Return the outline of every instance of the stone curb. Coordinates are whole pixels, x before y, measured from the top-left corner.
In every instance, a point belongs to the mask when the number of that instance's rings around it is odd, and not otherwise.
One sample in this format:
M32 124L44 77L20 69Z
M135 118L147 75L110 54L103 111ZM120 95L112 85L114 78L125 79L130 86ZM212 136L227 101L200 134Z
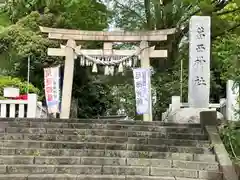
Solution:
M221 170L223 173L223 180L238 180L238 177L233 164L224 146L220 137L217 129L216 126L206 126L206 130L209 136L209 138L211 142L218 161L220 165Z

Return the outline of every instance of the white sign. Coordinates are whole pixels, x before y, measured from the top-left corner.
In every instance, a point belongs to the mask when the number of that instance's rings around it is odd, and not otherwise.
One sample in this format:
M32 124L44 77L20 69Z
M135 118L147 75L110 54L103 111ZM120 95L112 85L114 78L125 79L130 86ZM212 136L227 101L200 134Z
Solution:
M7 87L5 88L4 89L4 97L18 97L20 93L20 92L19 88Z
M45 92L46 100L48 108L48 112L51 113L58 113L59 111L60 95L59 78L59 68L61 67L57 66L59 67L49 68L45 68L44 70L44 74Z
M134 69L133 72L134 79L135 91L136 104L137 114L150 114L150 94L149 90L150 78L150 73L151 73L150 69L144 68L137 68L139 69Z
M190 29L189 56L190 60L189 61L189 73L188 96L188 100L190 108L209 108L210 85L210 54L211 32L211 20L209 16L193 16L190 20Z

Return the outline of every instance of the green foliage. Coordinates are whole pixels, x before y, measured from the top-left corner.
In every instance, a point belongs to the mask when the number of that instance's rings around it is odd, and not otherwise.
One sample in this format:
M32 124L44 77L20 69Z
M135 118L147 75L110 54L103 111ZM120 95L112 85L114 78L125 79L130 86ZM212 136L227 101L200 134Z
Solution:
M38 81L43 79L43 67L54 64L59 64L59 59L50 57L47 54L47 48L52 47L57 45L56 43L47 39L43 37L39 34L39 29L37 32L38 27L38 23L42 21L41 15L37 12L32 12L31 14L22 19L16 24L10 26L4 29L0 35L0 57L1 65L1 69L6 69L9 73L9 74L23 78L27 78L27 65L28 61L27 60L29 56L31 59L31 82L41 89L43 81ZM27 26L24 25L27 24Z
M109 109L112 104L112 100L110 84L105 83L105 81L98 80L102 78L97 76L96 76L91 73L91 68L83 67L80 66L80 60L78 60L75 65L76 67L74 70L73 94L73 97L77 100L78 104L78 117L83 118L95 117L100 115L105 115L105 114L108 108Z
M174 73L170 72L166 76L166 72L158 72L152 76L152 83L151 81L152 89L152 98L154 90L156 91L156 98L157 96L156 104L153 105L153 118L157 120L161 120L161 116L162 112L166 111L170 103L171 99L170 97L176 95L180 95L180 87L181 87L179 79L180 75L180 68L174 70ZM109 112L116 113L118 109L124 108L128 116L130 116L138 120L141 119L141 116L137 116L136 112L135 101L135 95L134 91L133 78L128 73L124 78L124 82L117 82L113 83L112 91L113 95L113 103ZM183 73L183 100L187 101L187 73L185 70Z
M168 49L168 59L158 59L151 64L157 72L152 78L152 86L156 89L157 95L157 102L153 109L155 119L160 119L162 113L168 106L172 95L180 95L180 62L183 61L183 102L187 101L188 46L188 43L182 41L183 37L187 35L189 19L192 15L210 15L212 18L212 35L213 45L212 49L211 88L212 101L218 101L220 97L225 96L225 83L227 79L232 78L238 81L240 72L238 63L240 41L238 28L240 23L239 9L239 0L228 1L227 4L218 4L214 3L210 0L192 1L194 0L144 0L146 1L132 0L121 1L113 0L109 0L113 9L113 13L107 10L105 5L96 0L16 0L7 2L2 15L0 12L0 37L0 63L1 71L24 79L27 75L27 58L31 56L31 82L42 90L43 88L43 67L64 63L61 58L55 58L47 56L47 47L59 47L59 44L64 42L49 41L39 30L39 25L44 26L60 28L80 29L91 30L101 30L108 27L109 19L113 14L114 24L127 30L140 29L163 29L177 27L177 32L173 35L168 36L168 41L162 43L150 44L156 46L156 49ZM92 76L88 73L89 69L79 68L79 63L76 63L75 69L73 95L78 101L79 116L86 117L101 115L111 107L110 111L115 112L119 108L124 107L130 116L135 116L135 102L132 73L127 72L124 78L123 77L115 76L113 81L109 76L105 78ZM96 43L86 43L85 46L89 48L94 48L100 45ZM116 95L113 97L111 91L113 87L117 89ZM121 102L121 98L125 98L126 102ZM102 79L96 83L96 79Z
M94 30L106 28L108 18L110 14L107 9L106 6L96 0L18 0L16 1L7 1L5 8L5 10L9 16L12 22L15 23L24 18L31 13L35 11L41 14L43 20L46 26L55 27L71 28L91 29L96 29Z
M240 69L239 59L240 49L240 39L239 35L235 34L227 34L226 36L217 38L213 45L213 66L217 69L214 71L219 72L221 80L225 81L225 83L228 79L232 79L235 80L239 79Z
M59 63L59 59L54 58L47 56L47 48L56 45L55 43L46 39L34 32L20 25L16 24L8 27L0 34L0 46L1 60L0 58L1 63L7 65L0 67L7 69L10 75L17 76L21 78L27 78L27 71L28 57L32 58L31 59L31 68L30 66L31 72L30 77L31 77L30 81L38 87L41 88L43 84L43 68L48 65L57 64Z
M102 84L93 84L90 82L83 87L78 89L78 92L75 92L75 97L79 97L78 100L78 106L79 104L78 113L78 117L81 118L87 118L92 117L101 116L105 115L106 111L112 106L112 98L110 93L110 88L108 85Z
M240 161L240 122L231 122L227 123L223 123L220 127L220 134L224 144L227 150L231 157L239 163Z
M7 13L3 12L0 8L0 33L5 27L9 26L11 22L10 21L8 17Z
M29 87L27 83L27 82L21 80L21 79L8 76L0 76L0 97L3 96L3 89L6 87L12 87L19 88L20 92L20 94L22 94L26 93L27 87L29 88L29 93L32 93L39 94L39 89L35 87L31 84L29 84Z
M5 74L26 79L27 75L27 70L28 56L31 60L30 81L41 90L40 94L44 95L43 86L43 68L58 64L63 65L64 61L58 57L49 57L47 54L47 48L52 47L59 47L60 43L66 43L64 42L51 41L39 31L39 26L43 26L61 28L94 30L102 30L108 26L108 19L111 14L107 9L105 5L96 0L17 0L15 1L7 1L3 12L10 20L11 25L5 26L0 32L0 70ZM88 70L83 69L75 74L73 94L76 100L79 97L85 97L88 99L79 98L79 115L82 117L88 117L104 113L109 101L107 97L108 87L102 84L93 84L91 76L87 72ZM76 63L75 69L79 70L79 64ZM90 44L93 49L97 44ZM0 13L0 24L2 15ZM91 93L89 94L89 89Z
M126 114L129 116L134 117L136 116L135 101L135 97L134 90L133 81L132 79L132 83L117 84L112 87L113 101L111 108L109 110L111 115L112 114L116 114L119 109L124 109Z
M181 1L175 0L164 0L160 1L156 0L150 0L140 1L134 0L122 1L110 0L113 4L113 8L116 12L114 15L116 25L126 30L141 29L164 29L176 27L177 31L174 35L168 36L168 41L161 43L151 43L151 45L156 45L156 48L163 49L168 49L168 56L167 60L159 58L154 62L151 64L157 72L152 81L153 86L157 88L157 103L154 108L155 119L160 119L161 113L168 107L172 95L180 95L180 79L181 73L180 66L180 61L183 60L183 80L182 84L183 88L183 94L182 101L187 103L188 63L189 56L188 53L188 41L183 41L183 37L188 38L189 20L192 15L207 15L212 17L212 41L213 45L212 49L211 72L211 102L219 102L219 99L226 96L225 90L226 82L229 78L236 79L239 77L239 64L238 60L239 56L239 34L238 30L240 25L239 6L239 0L230 1L226 1L226 3L219 3L208 0L203 0L199 1L195 0L185 0ZM162 61L163 62L158 63L156 61Z
M157 88L156 89L157 95L157 101L153 109L153 111L154 119L159 120L161 120L161 116L162 112L164 112L169 108L169 104L171 104L171 97L174 96L180 96L181 92L180 75L180 69L177 69L172 72L165 72L157 73L153 76L152 81L153 87ZM187 98L187 84L188 80L187 77L187 73L185 70L183 73L183 83L182 81L183 89L183 93L182 102L186 102Z

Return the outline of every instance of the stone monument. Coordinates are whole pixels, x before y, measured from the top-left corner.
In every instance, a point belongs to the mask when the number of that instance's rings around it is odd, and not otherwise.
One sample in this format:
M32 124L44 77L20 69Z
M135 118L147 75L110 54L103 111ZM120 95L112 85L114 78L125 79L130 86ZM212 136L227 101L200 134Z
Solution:
M189 48L189 72L188 95L188 101L190 108L209 108L210 85L210 50L211 42L210 44L211 34L211 20L209 16L193 16L190 21L190 28L189 33L190 37Z
M217 109L210 109L209 103L210 89L210 57L211 35L211 18L208 16L192 16L190 20L189 28L189 70L188 93L188 107L182 107L181 105L180 98L176 96L172 96L172 101L170 113L168 109L168 118L166 113L162 115L168 122L185 123L200 123L200 112L205 111L214 111Z

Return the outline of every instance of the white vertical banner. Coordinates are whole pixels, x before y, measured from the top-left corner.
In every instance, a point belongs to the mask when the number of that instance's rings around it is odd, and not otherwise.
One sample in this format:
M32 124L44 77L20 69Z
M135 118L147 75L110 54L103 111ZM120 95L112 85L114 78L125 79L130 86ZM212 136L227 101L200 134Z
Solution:
M134 82L135 90L135 94L136 104L137 114L150 114L150 94L149 90L150 78L150 69L146 68L138 68L133 70Z
M209 108L210 85L210 57L211 35L211 18L208 16L192 16L190 20L189 41L189 72L188 95L188 102L190 107L197 108Z
M49 113L59 113L60 94L59 76L60 71L60 67L58 65L57 67L49 68L45 68L44 71L44 75L45 93L48 110Z
M235 121L239 121L239 108L240 110L239 103L239 84L236 83L232 80L228 80L227 83L227 91L226 108L226 112L227 120Z

